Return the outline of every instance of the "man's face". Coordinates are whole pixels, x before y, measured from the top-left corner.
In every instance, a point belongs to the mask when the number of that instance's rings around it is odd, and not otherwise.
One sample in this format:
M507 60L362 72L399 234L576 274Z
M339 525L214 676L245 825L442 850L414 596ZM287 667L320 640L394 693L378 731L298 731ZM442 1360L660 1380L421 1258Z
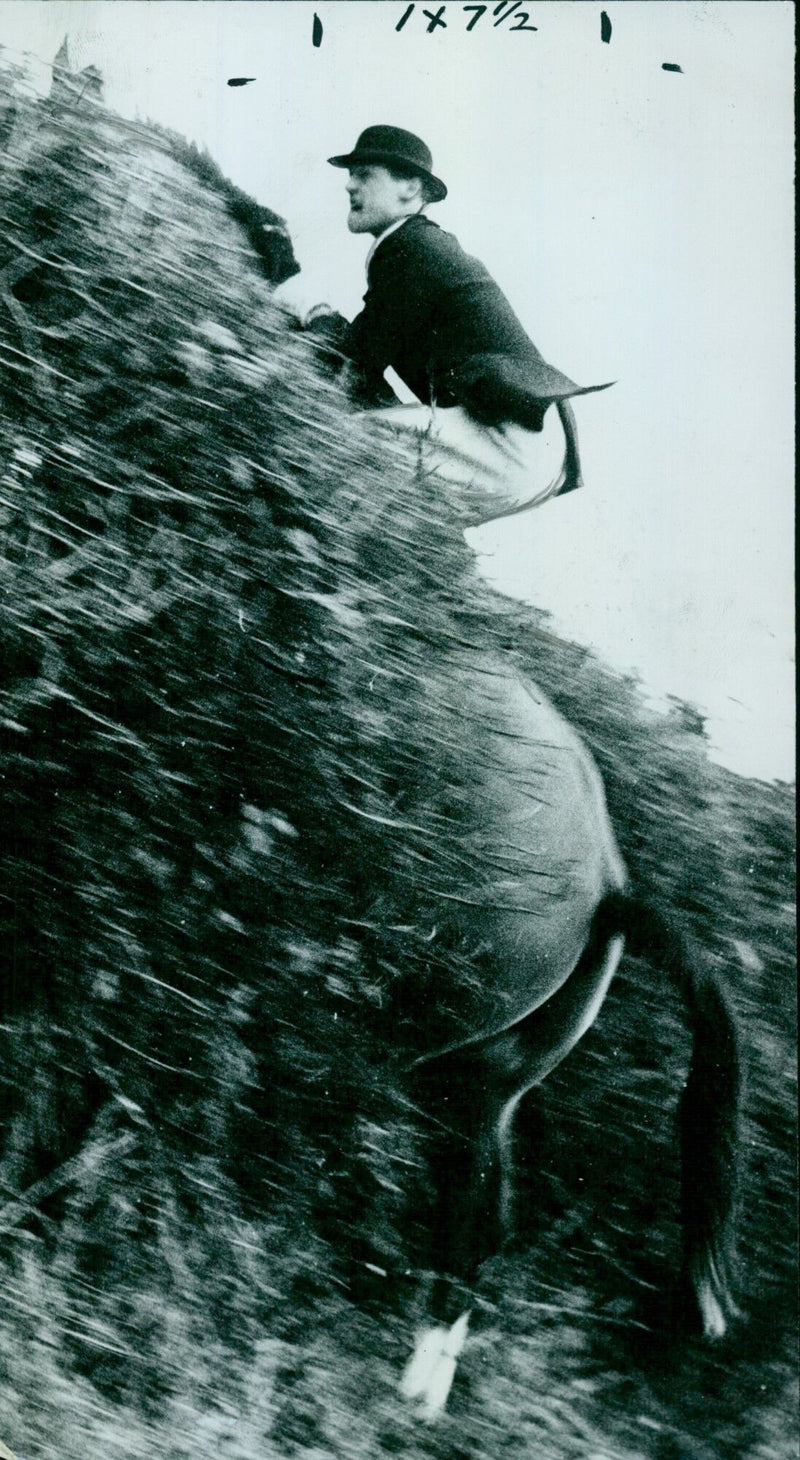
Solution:
M398 219L418 210L420 203L420 180L416 178L395 178L384 165L359 165L349 170L347 189L350 201L348 228L353 233L370 233L377 236Z

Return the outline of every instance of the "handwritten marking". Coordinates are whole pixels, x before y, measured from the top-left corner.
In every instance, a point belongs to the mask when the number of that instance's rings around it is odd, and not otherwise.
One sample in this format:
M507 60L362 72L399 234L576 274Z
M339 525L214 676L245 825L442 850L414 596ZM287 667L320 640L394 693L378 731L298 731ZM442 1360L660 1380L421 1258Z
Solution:
M662 63L662 70L672 72L683 74L682 67L676 63Z
M479 20L481 19L487 8L487 4L469 4L462 7L465 12L475 11L477 12L470 21L466 28L468 32L472 30Z
M506 10L506 0L501 0L501 3L497 4L494 9L493 14L500 17L494 21L494 28L504 23L519 7L520 0L511 0L510 8L505 14L501 13Z
M227 84L230 87L242 87L255 81L257 78L249 77L234 77L228 79Z
M511 31L538 32L538 27L530 22L530 13L520 9L521 0L499 0L492 8L494 28L505 26ZM465 27L468 32L474 30L489 8L488 3L467 3L457 7L465 18L470 15ZM448 29L448 21L445 17L448 4L442 3L436 11L423 8L422 13L428 22L426 30L429 35L439 29ZM408 3L394 30L398 33L405 27L417 7L415 3Z
M608 15L605 11L601 11L601 40L605 43L610 43L612 31L612 25Z
M435 13L427 10L423 10L423 15L429 19L430 23L427 28L427 33L431 33L438 27L447 28L447 23L442 17L446 8L443 3Z
M312 45L318 49L321 45L323 33L323 27L318 15L314 12L312 28Z
M512 31L526 30L535 31L539 28L529 24L529 13L524 11L515 14L519 8L520 0L511 0L510 8L506 9L507 0L501 0L501 4L496 5L493 14L500 17L493 22L495 28L503 24L515 15L515 23L510 27Z

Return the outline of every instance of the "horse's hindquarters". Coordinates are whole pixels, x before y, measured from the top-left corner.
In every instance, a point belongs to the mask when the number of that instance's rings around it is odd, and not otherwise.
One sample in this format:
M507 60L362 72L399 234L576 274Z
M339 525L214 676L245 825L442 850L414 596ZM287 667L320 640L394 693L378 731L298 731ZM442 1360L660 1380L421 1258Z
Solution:
M450 693L455 711L483 720L487 755L474 773L475 814L470 829L462 835L460 850L475 869L470 885L454 888L451 898L444 897L446 919L485 953L486 974L478 991L473 991L472 1030L468 1038L478 1038L510 1026L545 1002L567 979L583 953L598 904L607 892L624 884L625 871L608 818L600 776L581 741L537 688L490 656L466 652L453 661Z

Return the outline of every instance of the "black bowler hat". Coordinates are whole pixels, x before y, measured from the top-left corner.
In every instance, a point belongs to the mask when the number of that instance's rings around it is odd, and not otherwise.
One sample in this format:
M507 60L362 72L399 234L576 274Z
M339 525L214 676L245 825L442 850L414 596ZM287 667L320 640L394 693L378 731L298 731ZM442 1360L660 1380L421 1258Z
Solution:
M444 183L432 173L432 156L430 150L420 138L410 132L393 126L377 125L368 128L361 133L351 154L333 156L327 160L334 166L349 169L362 165L377 164L389 167L398 166L409 169L424 179L428 186L432 201L440 201L446 197L447 189Z

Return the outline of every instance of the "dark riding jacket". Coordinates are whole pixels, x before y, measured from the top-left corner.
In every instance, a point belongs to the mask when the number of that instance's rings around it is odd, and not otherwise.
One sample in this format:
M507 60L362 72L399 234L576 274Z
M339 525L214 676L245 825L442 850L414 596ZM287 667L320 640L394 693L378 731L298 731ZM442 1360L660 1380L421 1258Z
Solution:
M534 431L541 430L546 405L602 386L581 388L547 363L527 335L506 298L481 262L465 253L454 236L423 215L414 215L379 243L370 262L364 307L346 333L342 349L356 369L355 395L361 405L384 404L388 398L384 372L389 365L422 403L465 407L474 418L489 426L510 420Z

